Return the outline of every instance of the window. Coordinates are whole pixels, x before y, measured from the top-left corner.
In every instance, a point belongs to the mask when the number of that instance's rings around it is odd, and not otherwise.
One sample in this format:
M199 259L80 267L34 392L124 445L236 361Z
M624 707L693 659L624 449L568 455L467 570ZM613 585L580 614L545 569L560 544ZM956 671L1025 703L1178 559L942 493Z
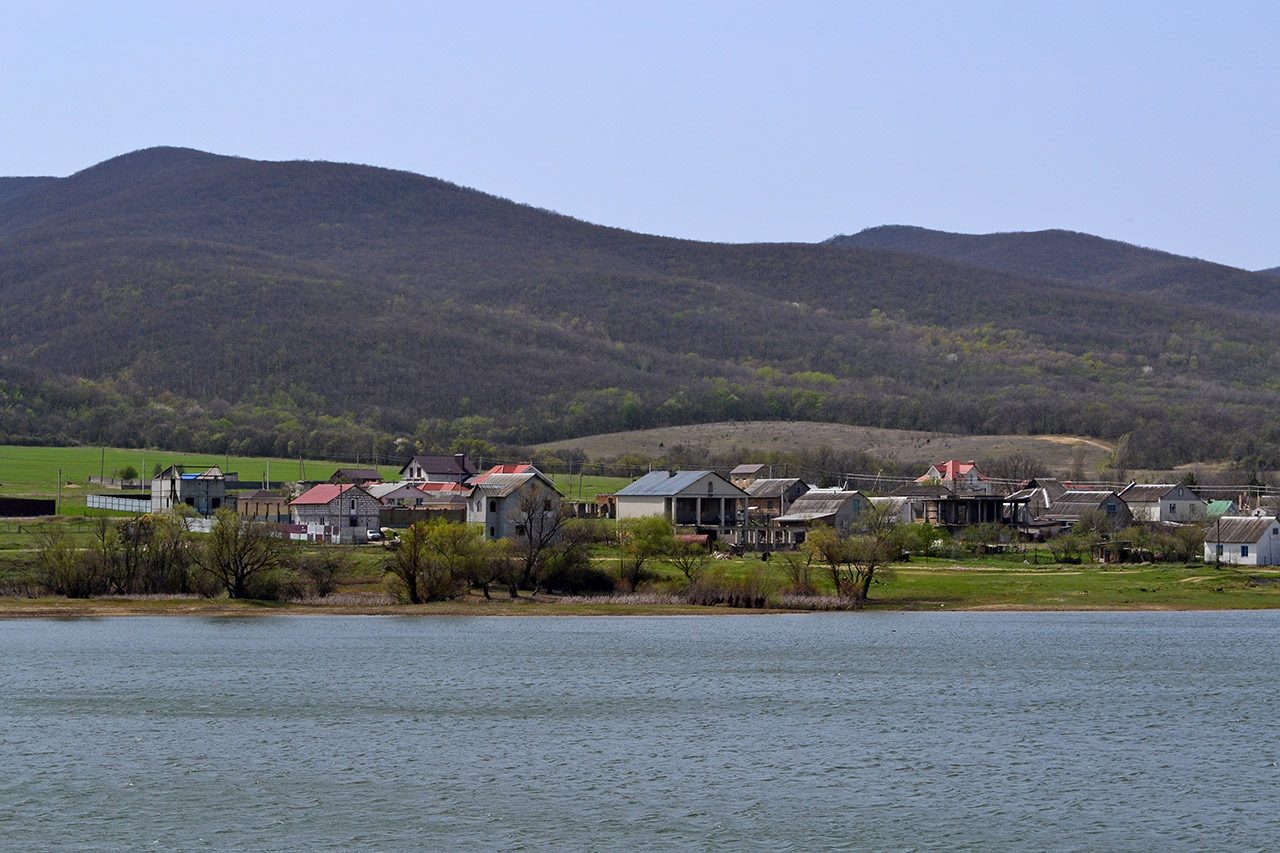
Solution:
M350 501L350 511L354 513L356 510L356 502L354 499Z
M1116 514L1118 510L1117 509L1117 505L1113 503L1106 504L1106 512L1109 514Z
M492 513L496 512L496 500L490 500L489 505L488 512Z
M1177 515L1177 503L1169 503L1169 511L1171 515Z
M1224 552L1224 546L1219 542L1216 547L1216 553L1218 556L1222 556Z
M490 538L496 538L496 531L495 527L491 526L489 528L489 534Z
M1240 554L1241 558L1249 556L1249 545L1240 545Z

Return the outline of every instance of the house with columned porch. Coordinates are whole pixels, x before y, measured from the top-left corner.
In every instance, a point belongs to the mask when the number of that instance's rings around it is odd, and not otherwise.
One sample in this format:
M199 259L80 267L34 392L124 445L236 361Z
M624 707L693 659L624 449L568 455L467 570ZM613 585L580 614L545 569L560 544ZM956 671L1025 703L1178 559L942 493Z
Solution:
M715 532L719 534L740 526L741 513L745 512L748 494L713 471L655 471L647 474L615 493L617 519L657 516L665 517L678 527L694 527L700 532Z

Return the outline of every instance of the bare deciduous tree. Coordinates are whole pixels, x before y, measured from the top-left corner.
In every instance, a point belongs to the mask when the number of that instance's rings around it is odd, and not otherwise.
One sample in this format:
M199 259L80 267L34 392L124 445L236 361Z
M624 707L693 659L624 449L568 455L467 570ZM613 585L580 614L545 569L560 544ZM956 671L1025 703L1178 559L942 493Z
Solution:
M222 586L231 598L250 598L253 584L279 567L283 542L271 525L252 519L242 519L229 510L219 510L211 534L192 553L192 559L198 567Z

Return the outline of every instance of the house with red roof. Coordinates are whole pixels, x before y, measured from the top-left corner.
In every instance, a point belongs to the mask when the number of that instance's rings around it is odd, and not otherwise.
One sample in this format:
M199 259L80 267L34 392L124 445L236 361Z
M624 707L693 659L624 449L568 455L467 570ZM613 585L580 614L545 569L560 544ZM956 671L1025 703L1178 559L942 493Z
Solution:
M337 541L347 544L368 542L368 530L379 530L379 501L368 492L356 484L321 484L314 486L289 504L295 524L307 525L310 533L313 527L329 541Z
M924 475L916 479L916 483L923 485L943 485L958 495L990 495L994 493L993 483L979 471L973 461L962 462L958 460L949 460L938 465L931 466Z

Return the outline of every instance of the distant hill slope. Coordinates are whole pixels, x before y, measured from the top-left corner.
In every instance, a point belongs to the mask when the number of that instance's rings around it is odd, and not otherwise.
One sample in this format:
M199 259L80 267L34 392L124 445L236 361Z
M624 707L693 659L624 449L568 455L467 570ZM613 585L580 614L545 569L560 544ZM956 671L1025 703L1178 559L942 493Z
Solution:
M1280 289L1265 275L1075 232L1058 230L977 235L949 233L909 226L884 226L831 238L830 243L851 248L875 248L925 255L1007 272L1074 282L1111 290L1154 296L1185 304L1222 306L1267 313L1280 313Z
M6 178L0 177L0 204L41 189L56 184L59 179L50 177L12 177Z
M1280 266L1275 267L1257 271L1261 274L1276 276L1280 276Z
M827 244L711 244L647 236L587 223L406 172L332 163L255 161L162 147L118 157L63 179L39 179L0 201L0 434L8 440L71 440L285 456L358 450L393 455L460 441L526 444L593 433L712 421L797 419L961 433L1084 434L1110 438L1133 432L1132 448L1154 467L1213 455L1279 458L1280 334L1274 322L1235 311L1232 303L1211 307L987 268L919 254Z
M723 455L747 448L757 453L788 453L822 447L841 453L863 453L886 462L900 464L903 471L916 471L941 460L990 458L1019 454L1035 459L1053 471L1069 470L1076 447L1083 451L1086 469L1093 473L1115 447L1108 443L1068 436L1006 435L965 436L930 432L896 430L814 422L773 423L750 421L744 422L699 424L575 438L542 445L540 449L557 453L582 452L588 459L615 458L631 453L660 458L682 444L695 452Z

